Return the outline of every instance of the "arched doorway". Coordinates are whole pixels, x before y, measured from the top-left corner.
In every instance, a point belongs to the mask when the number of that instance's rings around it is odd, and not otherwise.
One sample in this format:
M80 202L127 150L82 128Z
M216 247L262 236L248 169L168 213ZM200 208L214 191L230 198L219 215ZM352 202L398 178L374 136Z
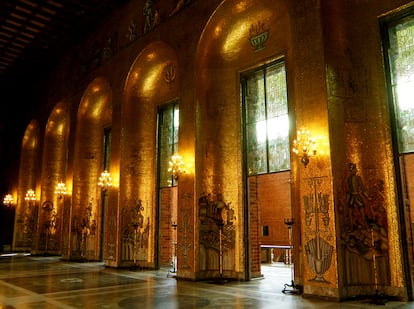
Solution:
M14 234L13 239L13 251L31 251L33 243L33 238L37 231L36 226L38 210L39 191L37 187L37 182L39 174L40 148L40 130L37 120L32 120L27 127L22 141L19 174L19 179L17 197Z
M120 200L121 209L120 214L121 236L120 266L129 266L158 268L169 264L173 253L172 244L173 226L172 228L173 214L177 207L177 188L173 186L164 186L161 179L165 173L163 160L169 159L161 155L160 145L157 140L160 136L162 107L172 102L178 102L178 69L176 53L169 45L159 40L149 45L142 50L131 67L128 77L125 83L124 98L122 108L122 122L124 126L124 133L121 138Z
M40 254L60 254L62 234L63 210L65 203L65 196L61 195L55 193L58 183L66 184L67 149L68 145L69 128L70 122L66 104L60 101L54 108L50 115L46 126L43 149L43 154L41 176L41 192L38 224L39 228L34 246L34 252Z
M197 132L197 143L200 175L198 179L197 189L202 204L200 209L207 205L223 202L229 206L234 215L228 225L226 237L229 241L225 248L218 250L216 244L208 240L203 241L205 235L211 233L219 235L219 230L212 225L200 225L200 278L220 275L250 279L261 275L261 244L264 240L264 232L272 229L267 222L261 222L260 215L266 204L274 206L282 199L287 201L284 211L276 221L275 225L284 227L278 233L284 233L272 243L286 244L287 230L283 223L286 216L290 218L290 177L288 168L279 180L270 179L283 174L254 176L250 176L246 160L249 155L244 132L248 124L244 119L242 94L243 82L247 72L254 71L276 60L289 57L290 25L286 8L282 2L274 1L230 1L223 1L213 14L205 28L198 47L196 81L199 127L203 129ZM261 196L272 196L269 200L261 206L255 202L251 191L254 185ZM272 188L278 181L286 188L287 198L281 196ZM252 183L254 178L260 178L260 182ZM221 262L216 256L224 255ZM203 191L210 197L205 200ZM206 263L215 259L218 263Z
M65 248L68 248L64 255L69 255L70 259L81 260L102 260L103 233L106 195L98 185L99 178L109 161L109 150L106 143L108 139L106 135L112 124L112 91L108 81L103 78L99 77L91 82L85 91L80 103L77 115L76 134L75 140L73 170L73 186L69 237L64 236L63 242Z
M251 229L258 230L257 236L250 235L251 244L255 243L256 250L252 250L251 255L259 254L257 258L262 263L271 265L280 262L291 265L292 261L291 249L292 241L292 225L295 221L292 217L290 157L289 121L285 64L282 58L278 60L246 72L242 73L241 77L244 141L245 164L244 168L247 179L246 187ZM256 273L253 268L261 266L252 264L252 274Z

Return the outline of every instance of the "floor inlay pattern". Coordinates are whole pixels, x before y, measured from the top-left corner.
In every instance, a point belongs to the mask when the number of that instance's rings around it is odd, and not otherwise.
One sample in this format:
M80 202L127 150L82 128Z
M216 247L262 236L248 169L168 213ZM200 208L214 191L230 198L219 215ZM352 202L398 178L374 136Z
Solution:
M56 292L80 290L105 287L108 286L117 286L126 284L145 283L144 280L137 279L114 275L96 271L98 272L73 273L53 275L54 276L47 275L24 277L5 279L4 281L15 285L39 294L52 293Z
M18 256L16 257L0 257L0 309L54 309L58 308L69 309L77 308L88 309L100 308L119 309L151 308L164 309L217 308L257 309L262 308L283 309L287 308L308 309L322 308L327 309L359 309L376 307L365 300L336 303L304 298L298 295L284 294L282 292L285 283L290 283L291 273L290 267L280 263L267 264L262 266L263 278L253 280L246 282L229 281L222 284L215 284L203 282L194 282L177 280L168 275L168 268L155 271L106 269L102 263L74 263L61 260L57 257L46 257ZM401 309L414 308L414 303L394 302L387 302L385 308Z

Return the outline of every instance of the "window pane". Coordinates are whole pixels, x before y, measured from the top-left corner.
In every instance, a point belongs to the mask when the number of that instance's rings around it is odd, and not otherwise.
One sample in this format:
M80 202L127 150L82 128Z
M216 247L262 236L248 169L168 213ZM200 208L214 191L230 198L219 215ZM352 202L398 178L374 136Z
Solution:
M289 137L288 133L289 129L288 114L280 116L269 119L268 124L268 131L272 133L269 134L269 172L273 172L286 170L290 169L290 158Z
M266 120L266 115L264 85L264 78L263 71L259 71L251 75L247 81L246 86L247 86L246 93L246 98L247 118L247 122L248 124L262 120Z
M250 175L281 171L290 169L289 140L289 128L287 98L287 92L284 63L278 63L256 71L246 76L245 90L246 128L246 143L248 171Z
M267 69L266 74L266 83L267 111L267 117L270 118L283 115L287 115L288 111L287 106L287 95L285 74L285 70L283 64L277 64Z
M248 168L249 174L261 174L267 172L267 157L266 144L266 140L260 141L257 138L257 126L256 128L257 123L252 123L254 124L247 125L247 133L249 137L247 139L248 143L247 144L247 150L248 148L247 154Z
M160 187L166 187L170 186L175 185L175 182L170 174L168 173L169 161L172 155L178 151L178 134L179 114L178 105L174 104L167 107L159 111L159 152L160 180Z
M285 69L283 63L279 63L267 69L266 74L266 88L267 106L269 150L269 172L274 172L290 169L289 138L289 126L287 102L287 94L285 74Z
M390 39L390 51L389 51L391 71L391 79L396 110L398 126L399 149L401 153L414 152L414 102L412 98L412 90L414 86L414 21L412 20L398 25L390 29L389 33Z

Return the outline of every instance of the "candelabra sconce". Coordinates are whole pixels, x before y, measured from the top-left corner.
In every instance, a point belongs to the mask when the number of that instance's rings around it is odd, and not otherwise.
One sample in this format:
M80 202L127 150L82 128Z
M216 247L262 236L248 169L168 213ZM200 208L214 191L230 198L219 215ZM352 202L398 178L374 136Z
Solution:
M109 172L106 170L104 170L101 174L100 178L99 176L98 187L99 185L104 193L105 193L109 187L110 188L112 185L112 179Z
M167 277L174 277L177 271L177 237L176 233L177 229L177 224L174 220L171 224L171 225L173 228L175 235L174 234L172 243L173 247L172 265L172 269L169 270L168 273Z
M185 164L182 158L182 156L177 153L172 156L169 162L169 166L168 171L175 180L179 180L178 179L181 174L185 174L187 172L185 166Z
M298 131L297 132L297 136L295 140L293 142L293 147L292 151L298 156L300 157L300 161L305 167L306 168L310 160L310 157L316 156L317 152L316 144L315 140L311 137L311 134L309 130L303 129Z
M292 252L291 252L293 240L292 237L292 232L294 221L294 219L292 218L287 218L289 219L284 219L284 224L287 225L288 231L288 235L289 249L287 249L287 253L285 256L286 260L285 263L289 265L293 264L292 263ZM293 281L293 277L292 275L292 279Z
M284 288L281 292L285 293L287 292L295 294L300 294L301 292L301 286L298 285L294 283L294 271L292 258L293 240L293 229L294 219L292 218L286 218L288 219L284 219L284 223L287 225L288 231L288 237L289 247L288 251L286 255L286 264L289 264L291 269L291 284L284 284ZM292 289L287 289L290 288Z
M10 206L14 205L14 200L12 195L10 194L6 194L6 195L3 200L3 204L7 207L12 207Z
M36 199L36 195L34 191L35 190L29 189L26 194L25 196L25 200L29 202L35 201Z
M373 278L375 290L375 294L372 298L371 303L377 305L385 305L387 300L384 294L379 291L379 276L377 266L377 253L376 253L378 246L375 240L375 238L374 231L377 226L377 223L375 218L368 218L370 219L366 219L366 221L368 225L370 230L371 241L372 263L373 267L372 265L373 274L374 278Z
M65 183L61 182L58 182L55 188L55 195L57 195L58 199L62 199L67 193L67 191Z

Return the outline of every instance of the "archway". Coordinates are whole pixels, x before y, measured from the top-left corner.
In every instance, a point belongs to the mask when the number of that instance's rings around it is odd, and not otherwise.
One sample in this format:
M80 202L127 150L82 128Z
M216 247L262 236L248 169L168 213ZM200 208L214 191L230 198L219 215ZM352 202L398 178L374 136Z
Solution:
M36 233L36 226L38 211L38 201L39 191L37 187L37 180L39 175L40 145L40 132L37 120L32 120L27 127L22 141L19 174L19 179L17 195L17 199L14 234L13 239L13 251L30 251L32 248L33 238Z
M119 259L121 265L145 267L157 267L164 265L170 261L172 252L172 224L171 209L177 206L177 188L160 188L159 152L157 148L158 112L160 107L171 102L178 102L178 71L177 58L174 50L166 43L158 41L150 44L142 50L131 67L125 86L121 120L124 125L124 133L121 138L120 202L122 208L120 221L121 229L121 247Z
M41 188L38 226L39 227L34 248L34 253L56 254L60 254L62 233L63 211L66 196L55 194L56 187L58 183L64 183L66 187L66 175L68 139L70 122L66 103L60 101L52 111L47 122L44 140L41 176Z
M217 276L217 272L225 276L247 279L260 275L261 253L260 244L263 243L262 226L266 226L260 220L261 205L251 199L254 193L252 181L246 163L246 151L242 127L247 124L243 121L241 90L241 73L259 67L276 60L290 56L290 25L286 7L282 1L246 1L228 0L221 3L207 24L199 43L197 55L196 87L198 102L198 128L203 128L197 132L197 147L198 169L201 174L197 179L197 191L202 201L199 207L208 209L224 202L227 207L225 236L228 241L225 247L219 249L216 243L208 240L203 241L204 235L211 234L219 235L220 229L214 226L215 220L206 220L206 224L201 224L199 232L200 238L199 267L200 277ZM273 203L278 198L271 190L271 185L281 181L290 192L289 173L280 180L272 179L263 179L269 187L254 188L256 193L262 191L264 195L273 198ZM288 242L287 229L283 229L277 236L280 244ZM283 218L277 218L274 224L283 222ZM267 178L275 178L270 173Z
M99 178L104 169L108 155L105 151L105 131L112 126L112 90L107 80L99 76L91 82L83 94L78 110L74 153L73 174L73 182L70 229L69 237L64 236L63 243L65 248L69 248L63 253L73 259L101 260L103 241L103 219L105 212L105 196L98 185Z

